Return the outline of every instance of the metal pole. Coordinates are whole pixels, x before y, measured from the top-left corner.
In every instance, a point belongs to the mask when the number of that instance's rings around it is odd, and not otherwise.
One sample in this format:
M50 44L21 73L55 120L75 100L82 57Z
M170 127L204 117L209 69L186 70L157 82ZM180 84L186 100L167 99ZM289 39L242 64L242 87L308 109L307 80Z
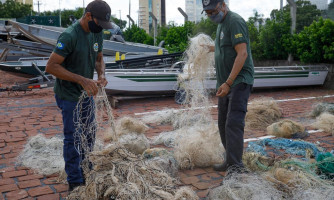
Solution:
M122 30L122 23L121 14L121 10L119 10L120 16L120 27Z
M154 22L154 46L156 46L156 42L157 30L157 19L153 13L151 12L149 12L149 14L152 18Z
M59 22L61 28L61 13L60 0L59 1Z
M131 12L131 0L129 0L129 16L128 14L129 18L128 16L129 20L129 29L130 27Z
M129 22L130 20L133 26L135 23L133 19L128 15L127 16L129 20Z
M180 13L184 16L185 22L185 24L188 20L188 14L187 16L186 12L184 12L182 8L179 7L178 9Z

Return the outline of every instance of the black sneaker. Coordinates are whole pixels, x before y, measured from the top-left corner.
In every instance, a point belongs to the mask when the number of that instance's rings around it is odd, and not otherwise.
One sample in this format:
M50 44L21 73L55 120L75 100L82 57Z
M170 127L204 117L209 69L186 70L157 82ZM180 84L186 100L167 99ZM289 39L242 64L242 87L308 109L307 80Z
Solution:
M68 191L70 192L74 190L76 187L82 186L85 184L81 183L69 183L69 187Z
M216 171L223 172L227 171L229 167L225 161L223 164L217 164L213 165L213 169Z

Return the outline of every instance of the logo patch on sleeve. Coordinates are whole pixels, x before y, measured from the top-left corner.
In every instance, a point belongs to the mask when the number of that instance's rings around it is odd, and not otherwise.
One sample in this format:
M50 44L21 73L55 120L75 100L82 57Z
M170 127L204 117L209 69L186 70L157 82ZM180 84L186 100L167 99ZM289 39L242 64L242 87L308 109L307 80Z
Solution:
M97 52L99 47L98 43L95 43L93 46L95 52Z
M243 34L241 33L237 34L235 36L236 39L243 37Z
M57 43L57 48L61 50L64 49L64 44L60 42Z

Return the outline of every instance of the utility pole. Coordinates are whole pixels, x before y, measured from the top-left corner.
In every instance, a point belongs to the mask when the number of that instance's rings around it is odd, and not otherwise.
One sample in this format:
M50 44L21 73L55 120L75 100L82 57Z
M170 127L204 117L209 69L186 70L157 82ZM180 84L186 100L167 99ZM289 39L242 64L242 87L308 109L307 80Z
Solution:
M153 13L151 12L149 12L149 14L152 18L154 22L154 46L156 46L156 42L157 30L157 19Z
M85 9L85 4L84 0L83 1L83 9Z
M283 11L283 0L280 0L280 10Z
M296 29L296 18L297 6L294 0L287 0L290 6L290 11L292 20L291 31L291 35L293 35L295 33ZM293 57L291 53L290 52L288 59L289 65L293 61Z
M38 15L40 15L40 5L41 5L43 4L39 2L41 1L37 1L37 4L34 4L38 6Z
M121 14L121 10L119 10L120 16L120 27L122 30L122 23Z
M62 0L59 0L59 24L61 28L61 12L60 1Z
M129 0L129 16L128 14L129 22L129 29L130 27L131 13L131 0Z

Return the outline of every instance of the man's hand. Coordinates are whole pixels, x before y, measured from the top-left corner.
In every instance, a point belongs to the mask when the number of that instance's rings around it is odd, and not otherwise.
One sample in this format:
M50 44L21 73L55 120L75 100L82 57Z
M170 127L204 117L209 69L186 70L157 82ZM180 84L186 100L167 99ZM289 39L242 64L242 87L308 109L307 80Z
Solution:
M101 87L105 87L108 83L108 82L105 77L106 76L99 76L97 83L97 85Z
M207 45L199 45L202 47L207 48L209 53L212 52L216 51L215 50L215 46Z
M230 91L230 87L225 83L221 85L218 90L216 94L217 97L222 97L226 96L229 92Z
M82 79L80 79L79 84L83 87L86 92L87 92L88 96L95 96L98 92L97 82L87 78L82 77Z

